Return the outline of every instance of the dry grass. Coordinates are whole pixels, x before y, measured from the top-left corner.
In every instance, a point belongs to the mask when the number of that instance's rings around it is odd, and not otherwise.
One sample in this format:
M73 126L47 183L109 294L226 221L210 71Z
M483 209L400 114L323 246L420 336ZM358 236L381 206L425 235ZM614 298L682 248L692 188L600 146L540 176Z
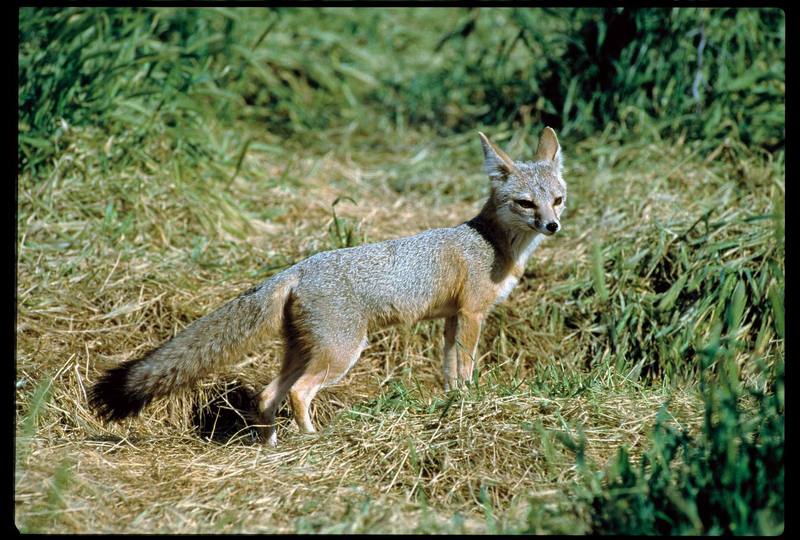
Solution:
M464 532L486 532L481 489L486 490L493 509L502 509L502 516L527 509L530 500L539 505L568 505L564 487L577 478L573 458L551 434L579 424L586 435L588 456L604 463L622 442L633 443L635 451L644 441L663 396L605 395L601 406L592 397L551 399L525 395L477 399L468 395L456 398L442 420L440 411L426 412L442 399L429 396L415 408L374 412L350 408L360 402L356 393L338 387L321 398L317 418L327 424L317 436L300 435L291 425L277 451L242 439L223 444L203 442L189 429L156 429L145 419L129 422L114 431L121 436L112 438L95 434L59 436L59 426L43 426L31 444L31 455L17 477L17 520L49 530L108 532L293 532L302 529L324 532L407 532L426 528L423 509L428 508L436 521L451 521L457 513L464 517ZM63 488L63 512L41 507L42 496L53 491L53 471L64 464L72 469L69 485ZM695 421L690 398L681 412L685 422Z
M538 532L584 532L586 525L572 488L579 477L569 442L584 433L587 459L602 466L623 443L640 453L660 406L669 399L674 421L693 430L700 424L702 405L692 384L645 384L604 364L611 355L592 326L566 327L557 319L541 319L557 291L575 287L576 269L592 266L591 240L617 239L635 247L636 236L656 222L691 223L710 194L720 197L720 165L699 159L687 147L609 147L608 153L569 163L570 203L562 236L545 243L529 266L527 279L490 318L479 347L484 354L479 387L445 396L440 379L441 322L375 332L360 362L340 384L322 392L313 405L319 435L301 435L285 415L276 450L252 441L248 430L212 443L199 437L192 402L212 402L220 382L241 381L252 388L267 383L277 370L278 342L268 343L193 395L156 402L137 419L103 427L86 408L86 390L103 368L142 354L206 312L289 263L336 244L331 235L331 204L340 195L354 198L335 206L342 226L371 241L457 223L475 214L484 188L477 142L471 134L427 148L428 158L413 159L426 149L424 136L414 134L387 156L348 147L323 153L310 149L296 159L254 145L235 180L223 189L204 177L209 165L177 172L152 148L153 168L114 170L115 182L108 181L96 153L102 151L95 133L76 133L49 178L21 178L19 200L17 367L18 449L15 488L15 520L22 531L60 532L492 532L517 529L521 520ZM783 183L770 163L758 162L748 172L748 180L782 193ZM765 354L780 354L783 341L767 340ZM524 153L529 140L512 141L511 153ZM566 154L591 153L589 143ZM693 184L692 197L681 190Z

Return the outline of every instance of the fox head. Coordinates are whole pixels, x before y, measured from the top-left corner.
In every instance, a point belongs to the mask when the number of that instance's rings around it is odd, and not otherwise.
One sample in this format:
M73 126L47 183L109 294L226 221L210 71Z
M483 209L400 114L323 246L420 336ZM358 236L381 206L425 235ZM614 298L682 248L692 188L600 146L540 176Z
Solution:
M560 217L566 205L566 184L562 177L562 159L561 150L554 130L546 126L540 136L537 150L533 161L524 162L514 161L504 152L490 141L483 133L479 132L484 154L484 167L491 181L491 197L498 219L511 228L524 231L533 231L546 235L552 235L560 229Z

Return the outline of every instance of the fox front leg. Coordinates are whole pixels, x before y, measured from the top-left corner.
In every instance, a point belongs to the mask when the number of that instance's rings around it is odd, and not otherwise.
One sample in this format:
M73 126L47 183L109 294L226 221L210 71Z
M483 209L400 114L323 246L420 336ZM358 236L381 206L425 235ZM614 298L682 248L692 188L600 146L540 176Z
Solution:
M445 322L445 347L443 365L445 392L458 387L462 387L472 379L475 356L481 328L482 318L481 314L467 313L460 313L455 316L447 318Z
M445 325L445 342L443 364L444 387L446 392L457 387L457 374L458 370L456 340L458 320L456 316L446 318Z

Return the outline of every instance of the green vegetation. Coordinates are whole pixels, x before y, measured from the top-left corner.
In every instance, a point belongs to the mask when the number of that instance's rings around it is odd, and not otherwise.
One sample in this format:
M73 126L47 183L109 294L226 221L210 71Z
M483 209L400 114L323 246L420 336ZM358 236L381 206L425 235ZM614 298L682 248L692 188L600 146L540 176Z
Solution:
M679 431L666 424L664 413L653 429L652 445L641 458L638 467L632 467L624 445L607 470L607 485L601 485L602 474L590 478L589 500L592 507L592 530L597 533L654 534L697 534L777 535L783 533L784 493L784 375L782 363L762 383L762 388L751 388L746 391L758 407L743 411L741 385L738 371L728 355L727 371L711 383L703 375L704 421L701 432L695 439L685 431ZM706 354L711 358L724 350L716 342ZM675 468L673 462L680 456L683 462ZM734 310L737 295L729 306Z
M253 10L116 9L102 10L25 8L20 13L20 164L34 166L52 157L63 145L63 126L100 126L120 144L136 143L149 136L171 139L176 154L206 159L225 157L207 139L207 121L228 125L238 121L256 122L281 134L333 128L382 130L423 123L443 133L520 120L551 125L565 135L574 131L583 136L616 125L633 135L680 136L705 140L705 151L727 135L774 151L784 146L784 14L778 9L540 9L450 10L461 19L454 25L436 9L309 9ZM248 139L241 139L233 156L243 156Z
M785 21L780 9L464 8L321 9L21 8L19 20L19 129L16 524L26 532L418 532L685 534L777 534L783 530L784 359ZM315 252L455 224L474 215L487 191L476 130L483 130L515 158L531 156L543 124L557 129L565 155L569 196L563 231L540 247L519 287L485 322L476 384L464 392L444 395L440 382L441 321L375 332L362 359L342 383L322 392L312 411L321 434L301 436L284 416L277 452L255 443L239 413L246 391L270 380L281 345L269 342L193 394L156 402L140 418L117 426L101 426L86 408L85 391L103 368L139 355L252 284Z

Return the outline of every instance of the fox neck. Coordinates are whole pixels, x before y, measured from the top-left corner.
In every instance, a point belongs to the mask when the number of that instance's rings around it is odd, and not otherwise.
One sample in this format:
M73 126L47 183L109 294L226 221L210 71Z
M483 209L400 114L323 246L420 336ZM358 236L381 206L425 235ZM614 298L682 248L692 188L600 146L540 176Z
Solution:
M497 204L491 197L476 217L472 221L479 225L483 231L484 236L492 243L500 259L501 265L496 265L496 269L502 268L501 273L506 275L511 274L518 278L524 273L525 265L529 257L544 238L544 235L532 230L528 231L522 231L511 228L500 220L496 212Z

